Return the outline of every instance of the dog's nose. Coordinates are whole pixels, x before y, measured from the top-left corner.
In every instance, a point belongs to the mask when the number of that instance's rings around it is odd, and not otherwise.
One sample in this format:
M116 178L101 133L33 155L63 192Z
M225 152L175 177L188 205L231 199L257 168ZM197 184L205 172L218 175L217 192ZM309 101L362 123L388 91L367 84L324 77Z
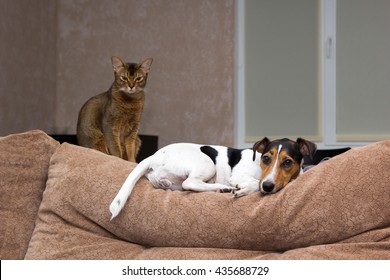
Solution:
M274 189L275 186L273 182L268 181L264 181L262 185L262 189L264 193L271 193Z

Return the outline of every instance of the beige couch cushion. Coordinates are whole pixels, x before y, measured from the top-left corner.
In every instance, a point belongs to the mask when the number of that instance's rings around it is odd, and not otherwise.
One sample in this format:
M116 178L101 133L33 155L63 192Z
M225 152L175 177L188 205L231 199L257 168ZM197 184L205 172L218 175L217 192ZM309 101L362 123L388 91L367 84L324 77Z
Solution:
M23 259L25 255L35 224L36 217L46 183L48 169L50 157L60 144L41 131L29 131L29 132L1 137L0 140L0 259Z
M223 252L228 256L243 257L258 257L268 251L268 257L276 259L281 252L285 252L284 257L299 258L299 252L306 258L320 255L341 258L346 251L345 259L357 254L361 258L384 258L390 247L390 209L389 205L390 189L390 140L350 151L332 159L310 170L277 194L264 196L257 193L233 200L229 194L211 193L178 192L156 189L144 178L138 183L120 215L110 222L109 206L134 164L91 150L63 143L52 157L47 185L39 213L39 218L26 257L34 259L74 258L97 259L114 259L151 257L156 258L177 258L177 254L205 258L225 258ZM315 246L303 252L301 248ZM360 255L355 252L365 248ZM167 250L169 246L177 249ZM325 251L331 247L334 251ZM220 248L230 249L225 251Z

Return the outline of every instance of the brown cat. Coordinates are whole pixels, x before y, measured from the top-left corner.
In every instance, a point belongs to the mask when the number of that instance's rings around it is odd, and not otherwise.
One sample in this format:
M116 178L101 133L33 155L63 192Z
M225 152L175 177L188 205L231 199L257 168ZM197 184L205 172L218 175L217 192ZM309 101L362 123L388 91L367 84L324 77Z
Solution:
M83 106L79 113L77 127L77 136L79 145L90 148L134 162L142 141L138 138L138 131L142 112L144 104L144 90L147 80L148 75L153 59L149 58L140 63L123 63L120 58L113 56L111 59L115 78L113 83L108 91L90 98Z

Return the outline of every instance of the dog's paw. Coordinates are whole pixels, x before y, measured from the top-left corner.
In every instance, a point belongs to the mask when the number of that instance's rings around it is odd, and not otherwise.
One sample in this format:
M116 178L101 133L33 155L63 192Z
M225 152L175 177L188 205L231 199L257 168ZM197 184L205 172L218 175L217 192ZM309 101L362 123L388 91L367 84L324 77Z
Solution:
M235 190L236 189L240 188L238 186L242 183L242 179L241 177L233 176L229 178L229 185L234 186L235 186Z
M229 186L224 186L220 188L219 191L221 193L234 193L237 189L238 191L238 187L236 186L233 187Z
M232 197L235 198L241 197L259 191L259 188L257 180L256 182L245 183L238 186L236 190L232 192Z

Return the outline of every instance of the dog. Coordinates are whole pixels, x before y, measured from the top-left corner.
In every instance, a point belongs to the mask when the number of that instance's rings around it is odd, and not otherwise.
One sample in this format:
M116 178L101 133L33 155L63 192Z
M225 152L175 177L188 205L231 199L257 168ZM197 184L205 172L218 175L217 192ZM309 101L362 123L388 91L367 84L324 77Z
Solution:
M109 207L113 219L119 214L138 180L145 175L155 188L178 190L188 190L200 192L210 191L231 192L234 197L239 197L260 191L265 194L275 193L300 174L300 172L296 173L297 166L303 166L303 156L310 155L315 148L315 144L298 137L297 142L286 139L271 141L266 137L254 144L252 149L236 149L222 146L187 143L176 143L164 147L151 156L140 162L129 175Z
M316 144L299 137L295 142L286 138L277 140L271 142L268 138L264 138L264 139L255 143L252 149L262 154L260 166L262 171L262 174L259 183L260 192L264 194L269 194L276 193L301 174L303 173L304 156L309 156L313 158L317 148Z

